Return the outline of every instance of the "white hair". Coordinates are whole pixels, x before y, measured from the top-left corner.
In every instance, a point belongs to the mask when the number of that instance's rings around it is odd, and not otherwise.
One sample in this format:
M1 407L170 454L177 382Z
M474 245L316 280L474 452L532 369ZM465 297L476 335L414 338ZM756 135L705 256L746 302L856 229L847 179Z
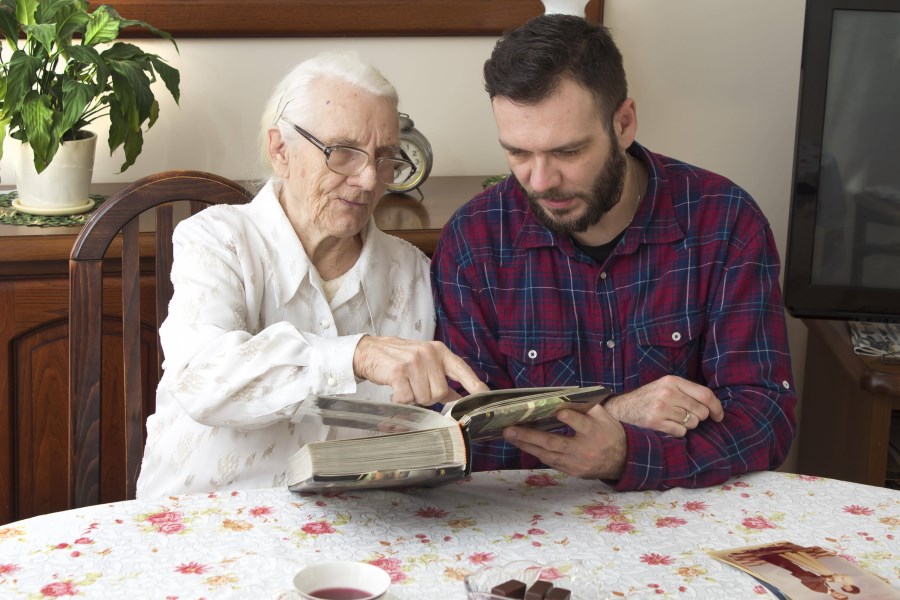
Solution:
M273 126L278 128L284 140L294 143L299 142L300 137L290 125L280 119L285 119L306 129L311 126L316 115L312 105L312 86L319 79L334 79L343 81L378 96L390 99L396 107L399 101L396 90L378 69L362 60L354 51L324 52L297 65L276 85L264 108L260 124L260 159L265 178L275 177L268 151L268 129Z

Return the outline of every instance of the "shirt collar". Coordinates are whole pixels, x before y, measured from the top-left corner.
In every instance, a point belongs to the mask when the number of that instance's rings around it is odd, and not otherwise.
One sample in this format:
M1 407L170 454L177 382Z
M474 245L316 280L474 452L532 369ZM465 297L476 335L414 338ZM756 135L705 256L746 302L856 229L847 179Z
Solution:
M267 233L268 242L271 248L270 255L277 258L270 267L272 275L270 283L279 308L293 298L304 279L310 276L311 263L298 237L278 200L274 183L269 180L252 202L258 210L258 228ZM390 282L390 268L391 262L387 247L383 240L386 235L378 229L371 218L362 231L363 245L359 259L352 269L352 276L358 277L373 316L383 314L388 304L387 291L391 286L379 284L367 287L366 282Z

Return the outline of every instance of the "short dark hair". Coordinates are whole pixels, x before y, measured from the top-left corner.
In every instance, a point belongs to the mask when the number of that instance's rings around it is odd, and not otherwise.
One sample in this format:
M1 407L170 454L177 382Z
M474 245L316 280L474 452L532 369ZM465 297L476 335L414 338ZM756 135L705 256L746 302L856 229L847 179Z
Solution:
M499 95L519 104L537 104L552 95L564 77L569 77L593 94L598 109L607 119L607 126L611 125L615 111L627 97L627 85L622 56L606 27L591 24L582 18L568 15L552 14L534 17L521 26L506 32L496 44L491 56L484 64L485 88L492 100Z

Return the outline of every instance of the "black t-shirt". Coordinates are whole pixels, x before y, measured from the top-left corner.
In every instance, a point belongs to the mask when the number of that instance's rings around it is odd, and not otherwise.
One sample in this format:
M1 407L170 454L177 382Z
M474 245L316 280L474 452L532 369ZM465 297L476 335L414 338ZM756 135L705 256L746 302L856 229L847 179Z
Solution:
M600 265L604 263L625 234L626 228L621 231L616 237L609 242L604 244L595 246L585 245L579 242L573 237L572 240L577 247Z

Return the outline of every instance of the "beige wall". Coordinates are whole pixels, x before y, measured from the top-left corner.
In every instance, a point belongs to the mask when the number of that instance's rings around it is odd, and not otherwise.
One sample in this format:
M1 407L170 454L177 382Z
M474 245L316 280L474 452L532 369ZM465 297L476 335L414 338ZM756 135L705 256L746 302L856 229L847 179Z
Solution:
M804 5L801 0L606 0L605 18L625 56L632 96L638 101L639 140L652 149L721 173L746 188L756 199L771 222L783 258L786 243ZM253 176L256 157L257 116L275 81L297 62L320 51L338 46L355 49L381 68L401 93L401 110L409 113L435 146L435 175L506 173L487 99L482 88L481 67L496 40L483 37L455 38L369 38L266 40L182 40L178 55L165 43L155 41L142 44L170 59L182 72L182 99L180 109L164 99L159 123L146 136L144 151L135 165L123 175L115 175L122 158L98 153L94 180L98 182L128 180L160 170L183 167L209 170L237 179ZM789 321L795 374L801 382L806 330L798 321ZM4 183L14 182L8 143L0 169Z

